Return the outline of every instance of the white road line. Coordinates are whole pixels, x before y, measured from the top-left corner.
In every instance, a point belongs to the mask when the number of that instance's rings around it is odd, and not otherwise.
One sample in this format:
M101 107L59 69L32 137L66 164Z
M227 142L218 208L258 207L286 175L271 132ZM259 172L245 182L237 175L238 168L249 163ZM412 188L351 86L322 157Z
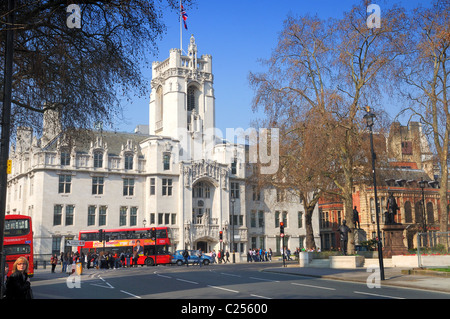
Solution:
M221 287L209 285L207 286L213 288L227 291L235 293L239 293L239 291L229 289Z
M273 299L268 297L262 296L251 294L250 296L257 297L255 298L269 299Z
M239 275L225 273L219 273L221 274L229 276L240 277L242 276Z
M165 278L167 278L171 279L172 277L164 275L157 274L157 276Z
M354 291L354 293L359 294L368 295L372 296L388 298L395 299L404 299L406 298L398 297L390 296L378 294L375 294L363 292Z
M301 286L315 288L329 290L336 290L335 288L331 288L327 287L318 286L303 284L296 283L292 283L290 284Z
M185 282L194 284L198 284L198 282L191 281L182 279L176 279L176 280Z
M142 299L141 298L141 297L130 293L122 290L119 291L126 294L127 294L136 298Z
M280 282L276 280L271 280L262 278L252 277L248 277L251 279L264 281L273 282Z

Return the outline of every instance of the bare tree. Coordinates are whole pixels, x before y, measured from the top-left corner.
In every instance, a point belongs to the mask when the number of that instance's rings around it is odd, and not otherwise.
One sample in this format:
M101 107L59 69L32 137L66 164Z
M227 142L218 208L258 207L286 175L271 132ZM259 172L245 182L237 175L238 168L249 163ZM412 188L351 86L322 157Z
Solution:
M366 22L368 1L363 1L338 20L334 19L322 20L316 17L305 16L297 18L288 17L280 34L278 45L269 60L265 62L269 69L266 73L250 75L250 80L256 91L253 108L263 107L270 124L283 126L286 133L297 131L303 122L308 123L313 113L321 126L309 127L308 133L303 134L298 146L291 142L291 148L298 147L308 150L321 169L320 176L316 176L315 182L320 181L316 187L339 196L343 200L346 219L350 227L354 227L352 219L353 203L352 197L354 181L367 161L368 156L362 156L363 127L361 110L367 105L376 103L380 88L380 80L382 73L400 54L398 48L406 38L398 33L402 28L403 10L395 7L384 10L384 22L380 29L368 29ZM287 175L299 175L305 173L294 170L299 166L287 165L286 170L293 169ZM313 152L316 142L322 152ZM332 183L327 186L322 182L325 177ZM314 129L323 131L319 134L314 135ZM353 242L350 242L349 251L353 251Z
M148 86L141 71L145 66L147 53L156 53L156 40L166 31L161 16L172 8L175 22L179 4L177 0L154 1L150 0L82 0L77 2L81 10L81 28L70 28L67 23L68 18L67 7L73 1L61 0L16 0L15 17L14 62L12 109L12 124L16 126L26 125L40 130L42 123L42 114L49 109L59 110L63 127L90 127L98 121L110 125L115 116L120 116L123 104L120 99L130 100L133 95L147 94ZM5 0L0 3L0 30L6 29L6 17L8 12ZM4 46L0 46L0 68L4 68ZM0 42L4 42L5 32L0 32ZM192 0L185 0L187 7Z
M448 231L448 178L450 119L449 98L450 76L450 17L449 4L441 1L434 1L430 8L418 8L411 12L408 19L409 29L408 35L409 41L405 49L408 54L394 70L394 81L398 84L396 87L403 98L407 100L409 106L403 109L402 113L419 118L433 145L440 172L439 188L440 206L440 231L444 232Z

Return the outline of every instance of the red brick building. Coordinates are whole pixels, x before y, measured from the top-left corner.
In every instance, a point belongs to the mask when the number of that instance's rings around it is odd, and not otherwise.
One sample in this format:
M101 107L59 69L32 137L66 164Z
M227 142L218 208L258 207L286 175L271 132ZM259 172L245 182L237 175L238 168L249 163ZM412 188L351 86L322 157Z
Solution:
M393 124L386 142L387 150L389 157L389 168L377 171L377 191L380 216L380 227L384 226L387 199L391 191L400 209L395 217L395 221L407 226L404 235L404 244L409 249L414 249L417 245L416 237L418 232L423 232L424 227L428 232L439 231L440 209L438 192L439 184L432 158L427 142L422 133L420 124L412 122L408 127L402 126L398 123ZM324 197L319 202L321 247L324 250L340 248L337 230L345 215L342 201L337 197ZM372 183L360 183L353 186L353 203L359 213L360 228L365 232L367 240L375 238L377 229L374 189ZM420 181L426 181L424 189L420 187ZM422 206L422 195L425 201L425 207ZM360 239L355 239L357 244Z

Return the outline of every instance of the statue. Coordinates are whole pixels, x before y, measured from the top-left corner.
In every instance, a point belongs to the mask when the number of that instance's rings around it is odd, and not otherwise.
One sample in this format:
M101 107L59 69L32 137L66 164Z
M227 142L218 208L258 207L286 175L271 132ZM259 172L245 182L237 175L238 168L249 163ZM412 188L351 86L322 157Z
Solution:
M347 255L348 234L348 233L352 231L350 229L347 225L346 227L346 222L347 221L343 220L342 225L341 224L338 228L339 234L340 232L340 237L341 251L342 251L344 255Z
M357 210L356 206L354 206L353 213L353 223L354 221L355 228L361 229L359 219L359 214ZM358 227L355 226L358 224Z
M391 192L387 201L387 207L386 205L387 212L385 220L385 224L388 225L392 225L396 224L395 221L395 216L399 208L394 197L392 193Z

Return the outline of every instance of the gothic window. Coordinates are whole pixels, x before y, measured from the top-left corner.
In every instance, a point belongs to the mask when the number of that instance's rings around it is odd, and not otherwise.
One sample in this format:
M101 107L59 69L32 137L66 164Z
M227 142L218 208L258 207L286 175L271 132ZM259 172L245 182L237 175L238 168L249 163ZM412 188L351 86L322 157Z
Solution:
M196 105L195 100L196 102L195 95L195 88L192 86L188 88L187 95L187 110L190 111L191 111L196 108Z
M408 200L404 205L405 215L405 223L412 223L412 213L411 204Z
M433 204L434 203L428 202L426 206L427 214L427 223L430 224L434 224L434 213Z
M421 199L420 201L415 202L415 222L418 223L423 223L423 207Z

